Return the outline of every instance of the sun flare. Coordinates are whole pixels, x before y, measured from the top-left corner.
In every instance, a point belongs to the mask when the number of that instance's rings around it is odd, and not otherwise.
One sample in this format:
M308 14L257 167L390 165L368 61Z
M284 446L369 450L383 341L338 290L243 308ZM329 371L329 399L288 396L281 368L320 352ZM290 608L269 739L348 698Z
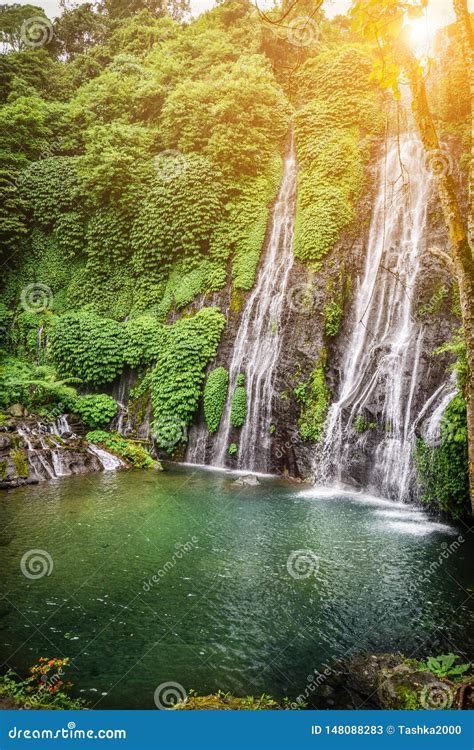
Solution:
M410 20L408 24L410 41L417 52L422 51L426 52L429 48L432 40L432 36L430 27L427 19L424 15L423 17Z

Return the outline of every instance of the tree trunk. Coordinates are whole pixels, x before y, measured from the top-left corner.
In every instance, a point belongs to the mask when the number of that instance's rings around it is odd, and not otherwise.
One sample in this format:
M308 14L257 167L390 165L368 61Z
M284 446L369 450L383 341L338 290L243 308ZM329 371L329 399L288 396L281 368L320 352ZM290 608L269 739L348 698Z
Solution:
M474 253L474 35L467 0L452 0L457 21L456 26L461 40L463 57L468 76L470 93L471 123L471 159L469 173L469 202L468 225L468 233L471 250Z
M474 514L474 264L467 231L464 224L461 209L457 197L453 178L449 169L433 169L450 242L450 248L459 289L463 326L467 352L468 376L465 392L467 408L469 478L470 484L471 508ZM397 43L397 52L408 79L412 95L412 108L423 146L428 154L439 152L440 144L429 106L424 82L418 61L407 44L400 38Z

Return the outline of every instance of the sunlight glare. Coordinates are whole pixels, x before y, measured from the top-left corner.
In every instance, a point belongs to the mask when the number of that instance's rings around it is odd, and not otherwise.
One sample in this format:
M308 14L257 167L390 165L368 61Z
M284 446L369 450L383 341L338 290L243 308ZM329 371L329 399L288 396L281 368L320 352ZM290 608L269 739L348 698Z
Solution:
M413 19L408 22L409 33L410 41L416 52L427 52L430 47L432 39L431 31L426 17L424 16L419 18Z

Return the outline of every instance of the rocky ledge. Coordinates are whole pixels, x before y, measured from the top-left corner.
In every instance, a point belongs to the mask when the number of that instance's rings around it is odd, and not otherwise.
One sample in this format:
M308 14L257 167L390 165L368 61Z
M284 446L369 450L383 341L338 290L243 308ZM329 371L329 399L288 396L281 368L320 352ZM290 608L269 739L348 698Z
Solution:
M0 489L7 489L27 484L33 484L58 477L115 469L124 465L120 459L90 443L72 431L64 414L55 422L22 415L8 418L0 424Z
M474 676L471 665L457 665L457 658L451 654L436 659L430 658L426 662L407 658L400 654L365 654L352 657L341 663L323 683L318 686L308 701L308 707L322 709L340 709L444 710L455 709L474 709ZM452 662L451 666L446 666L450 657Z

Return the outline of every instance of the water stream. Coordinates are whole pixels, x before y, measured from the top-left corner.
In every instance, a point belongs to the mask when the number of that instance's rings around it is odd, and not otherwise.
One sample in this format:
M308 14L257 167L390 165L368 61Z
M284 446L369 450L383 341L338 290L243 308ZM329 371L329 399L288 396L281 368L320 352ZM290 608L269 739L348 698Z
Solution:
M270 236L256 283L244 306L239 326L234 343L231 362L229 368L229 391L219 430L213 441L210 459L206 461L206 439L207 431L205 425L191 431L187 462L198 464L209 463L220 468L225 466L230 439L231 428L230 419L232 397L239 374L244 373L247 396L247 416L239 438L237 461L238 468L264 472L268 470L270 446L270 432L273 404L275 370L279 358L281 346L281 327L288 281L293 262L293 242L297 173L294 141L292 135L289 149L285 159L283 178L272 215Z
M428 207L433 184L431 175L420 166L421 146L412 134L388 144L386 155L380 163L377 196L373 212L363 276L355 292L350 328L341 369L339 393L328 414L323 450L316 455L315 472L317 481L323 483L345 480L353 462L365 454L367 483L385 496L401 500L405 499L414 476L412 457L416 431L421 421L434 407L437 415L433 420L433 429L437 429L436 420L441 418L453 389L442 385L416 412L415 398L423 376L422 361L425 330L415 313L416 303L414 292L421 266L420 261L426 238ZM377 430L376 449L372 451L366 449L370 430Z

